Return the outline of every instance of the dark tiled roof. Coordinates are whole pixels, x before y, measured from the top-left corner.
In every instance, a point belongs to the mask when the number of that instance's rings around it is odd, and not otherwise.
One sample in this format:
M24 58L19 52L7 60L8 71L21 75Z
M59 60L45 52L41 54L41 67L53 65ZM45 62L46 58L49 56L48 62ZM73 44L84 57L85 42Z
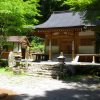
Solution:
M62 27L70 27L81 26L86 25L87 26L91 26L91 24L84 24L83 19L82 21L82 17L79 12L75 13L71 12L54 12L47 21L42 24L34 26L36 27L34 28L55 28L59 27L57 28Z

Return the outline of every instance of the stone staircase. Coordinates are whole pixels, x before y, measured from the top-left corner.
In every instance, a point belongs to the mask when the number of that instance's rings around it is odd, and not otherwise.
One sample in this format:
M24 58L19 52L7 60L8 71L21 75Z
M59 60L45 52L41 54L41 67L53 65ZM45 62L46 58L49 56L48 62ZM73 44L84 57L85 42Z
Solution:
M59 73L59 67L53 64L54 65L46 64L38 64L40 63L35 64L33 63L31 67L30 65L27 69L27 74L30 75L38 77L43 77L56 78L57 76L58 71Z
M21 61L21 65L24 66L22 65L26 66L22 68L24 69L25 67L25 70L26 74L39 77L43 77L56 78L58 77L58 73L60 73L60 69L58 65L57 67L58 63L58 58L57 60L58 55L54 55L56 56L52 58L55 58L51 60L53 61L36 62L28 61L29 60ZM63 55L66 57L66 61L69 61L67 62L71 61L72 57L71 59L71 55Z

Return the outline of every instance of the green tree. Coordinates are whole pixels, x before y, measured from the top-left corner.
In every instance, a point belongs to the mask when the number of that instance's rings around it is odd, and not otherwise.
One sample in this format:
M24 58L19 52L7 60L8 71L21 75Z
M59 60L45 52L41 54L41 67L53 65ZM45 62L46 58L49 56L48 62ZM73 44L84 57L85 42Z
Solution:
M35 36L30 38L32 38L32 39L31 43L30 43L32 47L31 48L32 51L37 52L43 52L44 50L44 42L42 41L45 41L41 38Z
M81 13L84 15L85 19L89 20L93 22L98 21L96 20L100 19L100 0L65 0L64 3L65 4L70 5L71 9L71 10L83 12Z
M37 8L38 6L38 1L40 0L25 0L27 1L19 0L0 0L0 34L4 35L5 34L9 35L10 34L16 35L20 34L19 35L23 33L25 29L26 26L33 25L37 23L39 21L36 18L37 15L38 17L39 13L39 12Z
M6 36L11 35L24 35L32 30L33 29L29 27L32 26L33 26L39 21L36 18L36 16L39 16L38 4L39 0L0 0L0 46L2 49L3 45L5 45L8 43L4 40L6 40Z
M39 17L40 23L42 23L48 19L53 11L60 11L69 9L69 6L63 5L64 0L40 0L39 5L40 3L40 8L42 17Z

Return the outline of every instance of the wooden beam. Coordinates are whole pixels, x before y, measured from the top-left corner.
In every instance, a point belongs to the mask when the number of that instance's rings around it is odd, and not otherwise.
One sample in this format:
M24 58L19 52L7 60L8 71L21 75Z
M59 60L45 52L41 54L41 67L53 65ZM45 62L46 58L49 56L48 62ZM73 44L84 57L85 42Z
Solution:
M69 28L64 28L60 27L62 28L55 28L45 29L47 28L43 29L38 29L34 32L39 33L45 33L49 32L47 33L56 32L65 32L78 31L78 32L82 30L82 28L81 27L77 27L73 28L75 27Z

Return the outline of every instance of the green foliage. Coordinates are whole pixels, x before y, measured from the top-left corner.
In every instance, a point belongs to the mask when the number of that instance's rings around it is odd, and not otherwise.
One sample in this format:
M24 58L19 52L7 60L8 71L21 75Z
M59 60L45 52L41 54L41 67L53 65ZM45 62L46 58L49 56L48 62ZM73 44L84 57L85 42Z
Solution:
M7 60L4 60L0 59L0 67L1 65L0 69L2 67L6 67L8 64Z
M17 35L23 33L23 28L24 28L29 25L33 25L37 23L38 22L35 17L39 15L38 13L39 11L37 10L38 4L38 0L29 0L24 2L23 0L0 0L0 33L2 34L6 33L7 35L10 34L16 35L17 33Z
M33 50L35 52L43 52L44 50L44 48L43 39L42 39L38 37L33 37L31 43L31 47L32 45L31 50Z
M43 52L44 50L44 45L39 44L38 46L35 46L31 49L35 52Z
M0 66L0 73L4 73L2 74L7 73L11 72L10 71L9 72L8 67L4 67Z
M6 38L6 37L2 35L0 37L0 51L2 48L2 46L6 44L6 40L5 42Z
M34 24L38 23L38 19L37 21L36 16L39 16L39 10L37 9L39 5L38 4L39 0L0 0L0 47L6 44L6 36L11 35L25 35L27 33L31 32L32 30L33 29L28 26L34 26Z
M42 23L48 19L53 11L60 11L69 9L69 6L63 5L64 0L40 0L39 4L40 4L41 15L44 15L41 17L39 17L40 23Z
M65 4L71 5L70 6L72 10L86 10L86 8L84 7L86 7L92 3L92 0L65 0Z
M65 2L64 3L68 5L70 5L71 9L71 10L78 11L82 12L82 13L85 17L87 19L94 22L95 21L98 19L100 19L100 5L99 0L65 0Z

